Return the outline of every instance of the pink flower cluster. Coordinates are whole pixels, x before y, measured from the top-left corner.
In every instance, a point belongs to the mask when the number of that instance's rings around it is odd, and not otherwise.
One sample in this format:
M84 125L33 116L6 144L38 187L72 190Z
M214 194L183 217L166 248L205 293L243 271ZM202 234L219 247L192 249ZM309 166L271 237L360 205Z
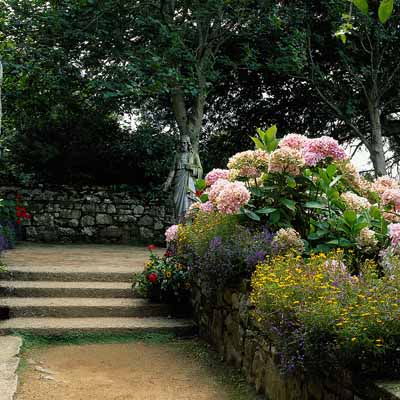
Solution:
M305 162L299 150L293 148L287 147L283 147L276 150L271 153L269 165L269 172L274 173L285 173L289 174L293 176L297 176L301 174L301 169L305 166Z
M390 236L392 246L395 247L400 243L400 223L395 223L397 224L390 224L388 228L389 228L389 238Z
M282 148L288 148L297 150L301 151L303 148L305 144L309 139L306 136L298 134L287 134L279 143L279 147Z
M215 211L215 209L211 201L206 201L208 202L202 203L200 205L200 210L206 213L211 213Z
M240 207L248 203L250 199L250 193L243 182L230 182L224 179L220 179L211 186L209 193L209 202L203 204L202 207L204 207L203 211L210 212L217 210L222 213L229 214L233 214L239 211Z
M395 211L400 211L400 190L398 189L386 189L383 193L381 197L382 203L384 205L391 205L393 206Z
M399 182L394 179L387 176L381 176L383 177L378 177L371 185L371 190L381 195L387 190L390 189L400 189L400 187Z
M348 159L348 156L343 148L339 144L335 139L326 136L322 136L321 138L312 139L308 139L304 144L303 150L302 150L305 161L308 166L314 166L327 158L331 158L334 160L343 160Z
M268 167L269 159L269 153L265 151L261 150L248 150L250 151L241 152L236 154L229 159L228 166L229 170L236 170L237 176L248 178L256 178L260 176L263 172L267 171Z
M361 212L365 209L369 208L371 205L367 199L356 194L352 192L348 191L341 194L341 198L348 208L355 211L360 212Z
M165 233L166 242L169 242L178 240L179 226L180 225L173 225L167 229Z
M228 180L224 179L219 179L213 184L209 190L208 194L210 202L215 204L220 193L229 182Z
M240 209L240 207L248 203L250 199L250 193L246 187L243 182L228 182L220 191L215 201L216 207L219 212L226 214L233 214L237 213Z
M228 180L230 171L229 170L221 169L214 169L208 173L205 178L206 184L209 187L213 185L217 180L222 179Z

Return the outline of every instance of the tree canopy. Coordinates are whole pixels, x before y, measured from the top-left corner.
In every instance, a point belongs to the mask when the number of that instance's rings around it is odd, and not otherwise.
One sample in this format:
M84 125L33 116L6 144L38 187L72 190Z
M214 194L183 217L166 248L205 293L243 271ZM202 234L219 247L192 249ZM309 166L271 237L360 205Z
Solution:
M7 0L0 10L0 52L5 74L3 93L5 110L3 140L19 151L32 140L32 148L40 148L40 137L52 142L59 140L58 150L43 152L58 157L69 137L89 143L95 137L104 142L124 143L127 133L107 134L119 130L121 116L127 113L137 115L149 125L156 126L160 138L167 129L172 135L189 136L196 151L200 148L206 165L222 163L234 152L247 147L255 128L278 124L280 134L298 132L313 136L329 134L343 141L360 140L369 150L377 174L383 174L386 168L383 150L384 139L391 140L393 150L399 148L398 137L399 78L397 56L399 49L399 9L385 2L387 20L378 1L358 0L351 4L342 0L323 0L319 2L308 0L281 1L223 0L152 0L144 2L133 0L67 0L51 1ZM103 153L93 145L93 152ZM21 156L18 162L24 164Z

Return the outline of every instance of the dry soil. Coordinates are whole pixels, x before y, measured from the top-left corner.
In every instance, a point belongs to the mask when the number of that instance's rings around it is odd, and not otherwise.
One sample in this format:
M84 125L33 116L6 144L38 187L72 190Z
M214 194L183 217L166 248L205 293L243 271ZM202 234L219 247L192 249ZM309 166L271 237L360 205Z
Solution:
M135 342L124 344L100 344L61 346L35 349L26 354L26 367L21 370L17 400L207 400L227 400L228 396L223 386L218 383L210 370L196 360L192 355L167 344L159 344Z

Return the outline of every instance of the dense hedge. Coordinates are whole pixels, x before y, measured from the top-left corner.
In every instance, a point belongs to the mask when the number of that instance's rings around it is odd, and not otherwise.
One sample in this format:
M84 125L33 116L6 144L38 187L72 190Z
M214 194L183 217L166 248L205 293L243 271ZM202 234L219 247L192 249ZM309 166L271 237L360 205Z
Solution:
M116 119L103 117L90 111L67 118L43 123L39 120L9 136L5 145L8 150L1 161L1 175L3 183L26 181L55 184L83 184L92 185L129 184L144 191L161 185L166 178L172 160L175 143L173 136L161 133L149 126L140 126L135 132L121 127Z

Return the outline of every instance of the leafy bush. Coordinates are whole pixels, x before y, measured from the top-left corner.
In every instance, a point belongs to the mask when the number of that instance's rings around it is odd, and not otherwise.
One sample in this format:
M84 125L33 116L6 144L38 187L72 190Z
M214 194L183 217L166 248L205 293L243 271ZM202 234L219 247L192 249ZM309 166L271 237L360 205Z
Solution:
M197 181L197 190L201 204L193 206L199 210L246 217L248 222L237 219L242 225L257 224L275 232L281 229L294 228L304 241L304 253L327 252L337 247L352 249L357 252L360 259L376 254L388 244L388 226L390 222L400 220L400 197L391 191L400 192L399 184L389 178L381 178L372 183L360 176L343 149L334 139L327 137L309 139L302 135L293 134L285 136L280 142L276 138L276 126L264 131L258 129L258 136L253 138L258 149L239 153L230 158L227 170L212 170L204 180Z
M161 186L167 177L172 160L175 143L174 137L160 132L152 127L141 125L133 132L120 126L115 118L102 116L90 110L80 110L80 112L49 120L45 123L35 120L25 127L12 132L4 144L9 150L1 161L3 172L0 176L8 184L11 178L18 183L30 183L42 182L56 184L71 184L76 185L91 184L100 185L131 184L134 189L141 189L144 193L151 187Z

